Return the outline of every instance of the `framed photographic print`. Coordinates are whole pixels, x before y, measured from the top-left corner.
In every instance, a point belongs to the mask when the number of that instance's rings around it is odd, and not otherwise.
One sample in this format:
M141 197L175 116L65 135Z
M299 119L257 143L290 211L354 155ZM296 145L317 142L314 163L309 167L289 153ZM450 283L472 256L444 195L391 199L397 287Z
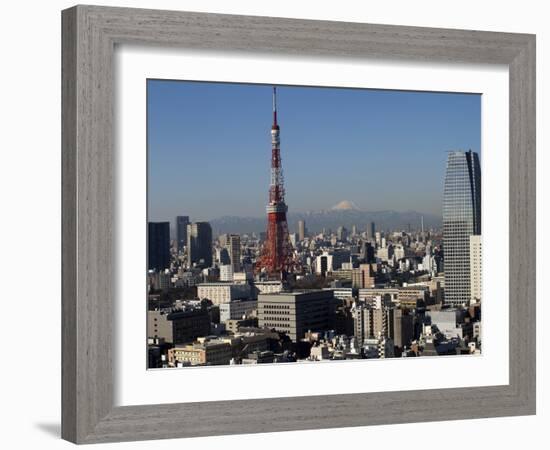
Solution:
M63 438L79 443L233 434L528 414L535 413L535 39L532 35L85 6L63 10Z

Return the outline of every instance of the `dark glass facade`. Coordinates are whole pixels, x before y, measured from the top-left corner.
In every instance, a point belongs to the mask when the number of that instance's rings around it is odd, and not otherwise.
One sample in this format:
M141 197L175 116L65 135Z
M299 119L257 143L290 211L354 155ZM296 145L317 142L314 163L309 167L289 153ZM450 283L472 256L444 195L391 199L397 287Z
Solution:
M192 267L195 263L201 265L204 267L211 267L213 262L212 253L212 228L208 222L196 222L188 225L187 234L188 267Z
M163 270L170 267L170 226L169 222L148 222L148 270Z

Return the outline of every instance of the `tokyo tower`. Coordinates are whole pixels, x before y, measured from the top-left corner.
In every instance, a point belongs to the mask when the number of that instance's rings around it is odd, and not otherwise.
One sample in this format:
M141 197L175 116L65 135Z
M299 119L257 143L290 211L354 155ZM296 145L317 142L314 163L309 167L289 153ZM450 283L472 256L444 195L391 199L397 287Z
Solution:
M269 202L266 208L267 214L267 236L262 249L260 257L256 265L256 272L263 271L270 279L286 279L287 274L294 271L296 265L289 236L286 214L288 209L285 200L285 195L283 175L280 152L280 128L277 122L276 88L273 87L273 124L271 130L272 153L271 158L271 178L269 192Z

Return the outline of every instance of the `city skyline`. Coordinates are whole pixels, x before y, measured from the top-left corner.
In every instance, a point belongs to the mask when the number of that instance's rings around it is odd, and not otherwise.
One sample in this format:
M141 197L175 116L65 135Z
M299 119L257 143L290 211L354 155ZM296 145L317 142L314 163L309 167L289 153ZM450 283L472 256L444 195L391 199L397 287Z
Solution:
M283 168L296 169L294 160L282 162L281 130L285 137L284 115L278 107L277 87L272 87L270 155L264 162L270 171L264 223L258 233L214 233L213 220L197 219L191 206L176 211L176 241L169 241L170 222L149 222L147 286L148 300L147 328L148 368L262 364L453 355L481 355L482 248L481 227L481 169L477 151L419 152L413 158L420 168L406 162L406 155L384 154L388 162L372 169L373 156L357 151L354 155L331 152L332 167L326 169L318 151L306 156L307 170L302 166L295 172L295 191L303 195L304 178L312 174L316 178L308 205L334 192L361 193L366 188L372 200L390 201L396 187L410 209L431 199L424 183L439 185L444 174L433 165L438 155L446 155L442 208L443 229L424 227L431 219L415 212L407 226L387 229L358 211L357 198L345 196L331 216L337 231L317 222L310 230L312 214L296 223L298 233L289 233L287 188L293 184L283 177ZM230 125L219 133L227 144L226 153L191 152L186 162L188 189L177 185L149 203L154 207L166 204L180 192L220 215L227 205L233 215L258 206L250 203L260 187L263 183L251 179L257 174L251 154L241 159L231 146L241 144L230 137L232 118L246 119L246 115L230 111L219 126ZM206 128L218 125L211 109L201 124ZM169 169L178 165L169 159L161 180L173 182ZM211 135L197 128L191 134L211 144ZM376 173L383 173L384 183L366 186ZM317 134L323 143L336 137L325 129ZM384 96L404 98L415 94L391 92ZM364 183L359 183L350 175L359 170ZM206 176L201 168L191 169L192 162L208 167ZM242 181L247 188L240 193L232 191ZM249 177L239 176L239 167L251 172ZM253 111L252 103L243 98L240 103ZM345 114L338 119L345 122L351 118ZM186 110L193 109L187 96ZM153 172L159 168L149 159ZM406 176L397 174L403 166ZM352 110L349 99L345 111ZM348 230L350 216L354 221ZM219 167L224 169L213 177Z
M396 210L442 215L442 180L448 151L458 149L480 151L480 99L478 95L296 87L279 87L282 133L281 151L290 213L328 209L343 200L349 200L365 211ZM197 220L210 220L228 215L247 217L263 217L267 193L270 144L267 134L271 124L271 86L148 80L148 221L173 220L177 215L186 214ZM403 179L424 195L411 198L404 193ZM335 157L343 164L335 164ZM195 195L199 187L202 195Z

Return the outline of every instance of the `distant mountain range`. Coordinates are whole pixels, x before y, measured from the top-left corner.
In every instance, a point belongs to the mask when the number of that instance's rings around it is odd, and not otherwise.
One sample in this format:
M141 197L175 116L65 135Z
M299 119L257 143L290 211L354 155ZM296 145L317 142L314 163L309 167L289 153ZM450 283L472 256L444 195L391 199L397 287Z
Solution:
M289 213L287 219L290 233L297 232L297 224L299 220L304 220L308 231L315 233L320 232L323 228L335 231L340 226L345 226L349 231L353 225L357 226L359 231L365 231L371 222L375 223L376 230L407 230L409 226L413 230L419 230L421 226L421 219L423 215L425 229L441 227L442 220L440 216L412 211L405 211L401 212L389 210L385 211L363 211L357 208L353 202L344 200L328 210ZM215 235L225 233L237 233L241 234L266 231L266 218L223 216L209 221Z

